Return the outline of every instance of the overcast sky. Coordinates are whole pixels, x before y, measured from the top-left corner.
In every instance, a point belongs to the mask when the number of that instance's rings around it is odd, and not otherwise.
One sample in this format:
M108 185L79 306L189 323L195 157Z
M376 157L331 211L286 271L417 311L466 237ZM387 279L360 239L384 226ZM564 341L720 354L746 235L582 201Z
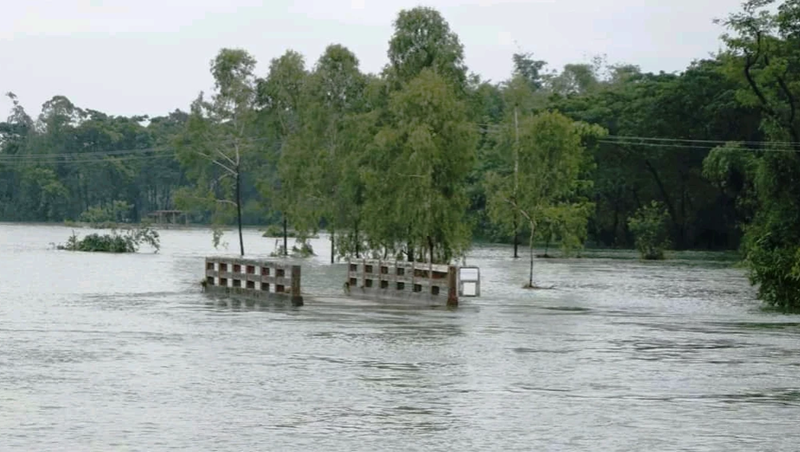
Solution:
M14 91L32 116L38 115L41 104L54 95L63 94L79 106L122 115L142 114L161 115L178 108L185 109L200 90L210 90L209 62L221 47L244 47L258 59L258 75L264 75L271 59L291 48L305 55L309 68L329 43L342 43L357 54L364 72L376 72L387 62L386 51L397 11L422 4L439 9L464 44L468 67L486 79L499 81L509 77L512 54L519 49L530 51L556 69L570 62L587 62L592 55L606 54L608 61L636 64L646 71L682 71L692 60L706 57L720 48L719 36L723 30L711 21L739 8L740 0L429 0L258 0L26 0L4 2L0 14L0 92ZM11 102L0 100L0 118L5 118Z

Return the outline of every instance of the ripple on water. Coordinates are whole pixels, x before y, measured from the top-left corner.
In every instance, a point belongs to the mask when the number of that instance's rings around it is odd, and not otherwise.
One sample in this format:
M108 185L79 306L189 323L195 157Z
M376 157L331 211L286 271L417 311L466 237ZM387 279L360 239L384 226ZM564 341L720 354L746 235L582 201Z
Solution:
M797 380L799 323L795 318L760 311L742 271L733 267L729 256L706 253L676 253L670 261L641 263L631 251L590 250L577 259L536 259L535 282L555 290L531 291L521 288L528 278L528 262L509 259L510 247L476 246L467 261L482 268L482 298L466 300L454 311L399 307L367 300L339 300L345 265L328 266L329 245L325 236L312 242L319 255L303 262L307 304L301 308L274 304L250 306L202 295L197 284L205 254L215 254L208 230L163 230L161 253L113 256L53 252L45 244L65 240L68 228L0 225L0 266L6 265L0 297L0 450L329 450L333 451L456 450L512 451L517 450L794 450L800 438L794 423L800 396ZM275 243L248 229L245 245L265 257Z

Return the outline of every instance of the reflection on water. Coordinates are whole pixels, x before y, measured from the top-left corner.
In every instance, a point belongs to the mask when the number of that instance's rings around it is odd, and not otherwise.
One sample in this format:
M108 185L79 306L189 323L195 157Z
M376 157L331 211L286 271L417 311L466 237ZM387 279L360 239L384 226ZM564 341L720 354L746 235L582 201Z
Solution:
M0 225L0 345L0 450L329 450L333 451L416 450L617 450L795 450L800 437L794 423L800 412L800 386L798 382L800 322L795 318L760 311L746 280L729 255L680 252L669 262L639 263L630 252L592 251L577 259L536 260L536 280L555 290L526 291L527 262L507 259L508 247L478 246L468 258L468 264L481 266L482 298L466 301L458 310L406 308L385 303L340 298L345 265L326 266L329 245L324 236L313 244L320 256L303 263L305 306L243 304L200 294L203 256L214 253L208 231L163 231L160 254L104 255L52 251L47 244L65 240L71 230L59 227ZM247 247L266 257L275 243L247 230Z

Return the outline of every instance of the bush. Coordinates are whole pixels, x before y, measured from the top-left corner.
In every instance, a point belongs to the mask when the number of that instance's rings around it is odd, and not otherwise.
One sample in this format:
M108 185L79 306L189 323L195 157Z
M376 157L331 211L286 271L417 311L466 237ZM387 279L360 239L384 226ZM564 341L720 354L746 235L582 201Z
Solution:
M296 244L292 248L292 255L295 257L306 258L315 255L314 251L310 243L306 240L302 240L298 239Z
M668 225L669 217L665 208L659 203L654 201L649 205L643 206L636 211L634 215L628 221L629 227L635 238L635 245L642 258L648 260L659 260L665 258L664 251L670 247Z
M128 203L124 201L113 201L110 205L102 206L92 206L82 213L79 218L80 222L93 224L93 226L107 228L116 223L124 223L130 221L130 213L132 206Z
M138 252L139 246L143 243L149 244L157 253L160 249L160 238L158 232L148 226L144 226L135 229L129 230L124 233L119 232L115 230L110 234L90 234L80 240L74 232L67 241L66 245L59 245L57 248L61 250L91 252L128 253Z
M267 227L261 236L268 238L283 237L283 229L281 225L272 224ZM292 231L287 231L287 237L294 237L297 235Z

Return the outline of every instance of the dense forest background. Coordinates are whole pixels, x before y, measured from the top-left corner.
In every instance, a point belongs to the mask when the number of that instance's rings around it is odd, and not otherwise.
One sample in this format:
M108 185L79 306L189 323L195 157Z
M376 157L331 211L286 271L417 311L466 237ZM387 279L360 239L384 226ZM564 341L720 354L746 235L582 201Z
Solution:
M737 82L726 77L720 60L699 60L680 74L643 73L633 65L607 65L601 60L567 66L558 72L546 72L546 63L526 54L514 55L515 75L528 83L533 94L517 111L520 116L544 110L557 110L572 118L604 126L611 134L594 149L596 166L592 176L596 208L589 227L589 240L601 246L633 246L626 219L638 208L654 199L667 205L676 248L733 249L739 245L741 216L735 208L735 194L704 177L702 163L717 142L762 140L759 111L736 102ZM39 116L31 117L12 93L15 107L5 122L0 123L0 221L59 222L78 219L89 209L123 201L132 206L128 220L138 221L152 211L175 208L175 193L191 183L186 166L179 163L174 142L186 128L190 113L179 110L158 118L113 116L72 104L67 97L58 94L42 106ZM494 233L484 213L485 198L479 176L491 164L492 133L514 109L509 96L515 86L512 80L496 84L484 82L475 74L465 82L471 117L481 136L472 180L470 213L477 238L508 240ZM246 174L242 183L243 219L247 225L265 225L280 221L279 209L257 189L262 171ZM280 151L281 131L275 112L262 106L268 101L260 100L255 107L265 130L262 141L255 143L267 159ZM193 221L209 223L212 209L197 214ZM299 84L310 74L303 65L293 82ZM276 82L267 77L257 81L263 86Z
M313 66L293 50L272 61L266 74L254 74L255 60L243 49L224 49L210 64L216 83L212 96L201 94L192 105L160 117L121 117L74 105L65 95L56 95L33 117L11 92L14 107L0 127L0 221L59 222L112 216L112 220L138 222L153 211L178 208L191 211L192 222L234 224L237 208L245 225L274 225L288 219L291 226L331 227L341 223L357 235L361 224L374 231L392 225L369 224L370 218L339 203L371 207L364 191L383 193L399 210L408 213L419 194L395 166L421 156L402 153L417 136L409 124L421 118L452 144L431 145L426 162L457 161L459 165L444 166L431 183L443 197L430 203L455 199L446 187L464 183L466 225L477 239L512 241L512 235L491 218L485 175L503 171L509 150L519 145L519 123L547 112L558 112L578 124L596 125L604 130L583 143L592 159L580 169L587 183L580 188L591 209L582 239L599 246L630 247L634 242L629 220L640 209L656 200L667 212L669 242L677 249L744 249L753 269L779 258L785 267L776 277L773 298L800 284L800 251L796 247L799 190L797 97L800 93L800 2L752 1L720 23L726 48L712 58L696 61L680 73L644 73L634 64L608 64L602 57L553 70L529 52L513 55L514 71L504 82L491 83L468 71L459 39L436 10L421 7L398 14L385 70L378 74L361 74L356 56L340 45L331 45ZM537 233L542 240L563 240L568 234L542 227Z

